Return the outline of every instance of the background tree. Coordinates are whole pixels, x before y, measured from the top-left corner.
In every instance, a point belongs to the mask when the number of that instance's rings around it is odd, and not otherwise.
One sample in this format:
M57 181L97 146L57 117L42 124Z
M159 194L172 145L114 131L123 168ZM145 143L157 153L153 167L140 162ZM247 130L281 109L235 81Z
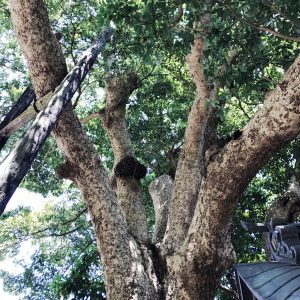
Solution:
M53 31L62 33L61 47L70 66L76 62L82 49L87 48L108 21L113 19L117 26L113 44L107 50L73 103L76 114L85 121L93 117L84 126L94 146L94 150L70 108L54 130L54 137L63 151L66 162L75 168L75 175L72 179L81 191L90 215L103 265L108 296L114 299L128 299L134 295L142 299L176 298L181 299L211 299L215 293L222 273L232 262L232 250L229 239L229 224L238 200L252 178L259 172L239 203L235 221L241 217L249 219L262 215L265 201L280 193L287 186L288 172L293 162L293 153L287 148L264 169L260 170L269 157L298 134L299 122L298 101L299 97L297 61L293 63L298 53L298 31L297 12L299 8L295 2L259 2L251 4L243 1L190 2L128 1L90 2L46 1ZM12 236L14 244L23 237L41 237L40 250L28 271L16 279L6 276L18 284L11 288L17 291L20 283L30 287L30 294L38 293L37 283L48 286L44 296L36 294L39 298L73 294L79 299L86 297L98 297L102 292L102 276L92 267L95 260L95 245L91 234L91 249L87 235L79 234L87 229L81 204L68 207L62 211L58 209L55 222L37 221L41 229L49 228L40 233L22 226L19 216L24 214L31 218L29 211L9 213L4 220L8 230L3 232L1 239L8 241L13 223L21 227L20 236ZM57 86L66 73L66 66L63 59L50 59L53 52L60 51L49 30L44 6L40 0L38 12L28 0L21 4L11 0L12 14L16 35L27 60L36 94L40 97ZM155 244L149 243L142 197L151 181L166 173L173 176L179 158L172 194L168 207L168 229L163 240L156 240ZM54 148L54 140L50 138L45 145L23 184L26 188L47 194L51 192L57 195L75 186L58 180L54 175L54 169L59 165L58 171L64 168L62 155ZM81 285L72 286L71 282L77 283L75 273L65 271L58 255L44 255L50 247L44 240L43 235L63 235L70 232L68 241L77 241L69 251L74 272L78 268L89 279ZM257 237L248 237L253 248L245 254L245 243L237 243L240 259L248 260L260 254ZM24 71L21 58L13 48L17 42L12 42L6 49L12 53L3 63L7 67ZM29 78L22 76L22 80L5 86L4 100L17 99L17 87L27 86ZM42 269L43 263L59 275L41 282L38 271L32 276L34 268ZM116 169L121 160L132 157L133 164L127 167L130 176L118 176ZM137 161L148 166L148 173L142 184L130 167L138 167ZM2 34L8 38L11 30L5 21L9 14L4 8ZM149 196L143 196L147 199L148 225L153 225L153 216ZM73 262L71 256L78 257L74 247L86 258ZM41 31L47 31L43 38L36 30L38 24L44 24ZM241 238L241 232L233 230L235 242ZM103 86L107 91L105 99L99 99ZM31 44L24 36L34 37L35 45ZM186 65L185 57L190 51L190 44L194 44ZM113 176L111 184L105 175L107 171ZM93 275L101 279L92 285ZM45 75L41 64L49 67ZM27 277L38 278L28 283ZM50 65L57 66L53 74ZM18 132L9 143L20 136ZM31 21L23 24L23 17ZM167 222L161 222L162 231ZM46 215L53 216L50 208ZM43 56L35 57L42 50ZM106 170L100 164L99 155Z

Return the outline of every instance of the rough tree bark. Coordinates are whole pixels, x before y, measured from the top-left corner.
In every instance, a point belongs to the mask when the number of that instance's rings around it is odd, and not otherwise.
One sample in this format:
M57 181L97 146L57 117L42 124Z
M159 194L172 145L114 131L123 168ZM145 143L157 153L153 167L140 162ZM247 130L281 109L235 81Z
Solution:
M47 96L51 99L47 104L47 99L44 99L46 105L36 117L26 133L22 137L15 145L8 155L1 164L0 169L0 215L2 214L6 206L12 195L29 169L37 154L64 110L71 101L74 94L86 76L100 52L111 36L112 32L112 27L102 33L95 45L86 50L74 68L69 73L53 93L48 93L54 96ZM29 117L33 108L25 111ZM5 127L5 128L15 121L16 119ZM42 100L38 102L44 104ZM45 95L43 98L47 98Z
M300 64L300 55L287 71L281 83L271 92L267 94L262 107L242 130L242 135L237 139L230 142L222 149L212 157L208 157L206 175L203 179L199 193L194 215L187 235L183 243L179 244L179 251L174 255L167 257L170 274L175 277L175 291L168 292L173 298L196 299L197 295L203 295L203 299L212 299L217 283L217 279L231 262L234 257L228 233L228 226L234 208L249 182L268 159L285 144L295 138L299 132L300 118L299 100L300 94L299 80Z
M93 146L89 140L71 107L68 107L54 130L55 138L66 159L65 174L77 184L83 195L90 213L96 236L97 244L104 267L108 298L113 299L156 299L158 284L148 251L146 247L137 243L128 231L126 221L111 186L107 175ZM12 20L18 41L28 63L29 69L35 92L38 98L44 96L50 91L55 89L67 74L66 64L59 44L51 31L46 8L43 0L29 0L23 1L11 0L10 5Z
M153 235L152 240L153 243L157 243L161 242L164 237L167 225L169 209L169 204L172 192L173 186L173 181L171 177L167 175L162 175L151 183L148 188L153 202L155 213L155 223Z
M107 79L106 98L106 107L100 113L102 124L106 131L109 137L114 155L114 171L112 177L112 183L115 188L118 200L125 214L129 232L140 241L147 244L148 242L146 210L144 205L142 189L140 179L146 176L146 168L138 162L135 156L134 151L131 145L130 137L127 129L125 117L126 111L126 105L131 94L139 86L139 81L136 74L129 74L123 78L111 77Z
M190 53L187 57L187 61L190 74L196 86L196 97L189 114L185 135L184 145L180 153L179 161L177 166L173 192L170 203L168 227L164 241L164 249L171 253L184 238L188 230L193 215L202 178L205 172L205 152L215 139L217 121L215 119L214 110L211 108L207 108L206 101L213 101L215 96L215 87L205 79L203 71L199 62L203 49L203 42L202 38L198 36L195 40Z
M216 152L216 148L209 139L214 136L214 128L213 113L205 107L205 100L213 98L214 90L204 77L200 62L202 53L202 40L199 36L195 41L188 59L191 74L196 86L196 99L189 116L185 137L185 142L181 155L168 211L168 229L162 242L147 248L143 238L139 242L130 232L136 229L129 224L132 220L127 209L121 208L124 193L120 192L118 201L108 177L102 166L98 156L71 108L67 110L55 129L55 137L66 158L66 164L62 167L64 176L73 180L81 190L90 213L104 270L108 298L113 300L124 299L213 299L220 276L226 267L232 263L234 256L228 232L232 211L249 182L270 156L299 134L300 116L300 55L286 73L283 80L274 91L267 94L264 104L244 128L240 137L230 142ZM51 32L45 6L42 0L10 0L12 19L18 41L28 62L30 73L37 96L41 97L58 85L66 74L66 65L59 45ZM115 166L123 156L133 155L127 139L122 146L115 143L118 132L111 129L112 147L121 147L121 152L115 151ZM124 182L124 186L132 193L129 182ZM165 226L165 222L161 222L161 227ZM133 197L139 197L138 192Z

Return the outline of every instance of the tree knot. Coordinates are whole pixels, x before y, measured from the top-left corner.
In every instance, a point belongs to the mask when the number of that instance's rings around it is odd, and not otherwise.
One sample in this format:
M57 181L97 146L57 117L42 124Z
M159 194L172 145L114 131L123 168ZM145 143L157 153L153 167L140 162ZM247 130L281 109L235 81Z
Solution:
M63 179L69 179L73 181L74 181L77 173L77 169L76 166L69 161L67 159L67 161L59 165L55 168L55 173L58 178Z
M116 177L131 177L136 179L140 179L145 177L147 172L147 168L136 159L135 157L131 156L127 156L120 161L119 161L115 167L114 172Z

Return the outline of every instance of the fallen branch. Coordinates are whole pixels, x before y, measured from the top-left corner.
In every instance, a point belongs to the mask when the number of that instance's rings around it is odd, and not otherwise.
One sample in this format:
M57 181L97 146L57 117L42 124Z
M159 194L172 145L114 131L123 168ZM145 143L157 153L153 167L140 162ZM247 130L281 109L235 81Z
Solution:
M114 29L110 27L101 34L95 45L88 49L81 58L78 63L55 90L50 100L45 107L37 116L27 132L20 141L16 143L13 149L0 166L0 215L2 214L9 200L25 175L29 169L33 161L44 142L49 135L55 124L64 110L71 100L74 94L88 73L100 52L111 36Z

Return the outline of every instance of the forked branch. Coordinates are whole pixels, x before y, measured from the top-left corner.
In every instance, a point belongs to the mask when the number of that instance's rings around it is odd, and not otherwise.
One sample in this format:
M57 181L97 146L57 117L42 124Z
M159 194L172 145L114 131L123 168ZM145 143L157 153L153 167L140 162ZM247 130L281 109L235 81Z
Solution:
M122 78L118 77L111 77L107 79L106 96L106 107L100 111L100 117L104 128L108 134L114 155L114 164L113 177L112 181L117 195L118 200L125 214L129 232L140 241L148 244L148 236L146 212L140 179L146 176L146 167L139 163L132 148L130 136L126 124L126 105L132 92L139 86L139 80L136 74L131 73Z

